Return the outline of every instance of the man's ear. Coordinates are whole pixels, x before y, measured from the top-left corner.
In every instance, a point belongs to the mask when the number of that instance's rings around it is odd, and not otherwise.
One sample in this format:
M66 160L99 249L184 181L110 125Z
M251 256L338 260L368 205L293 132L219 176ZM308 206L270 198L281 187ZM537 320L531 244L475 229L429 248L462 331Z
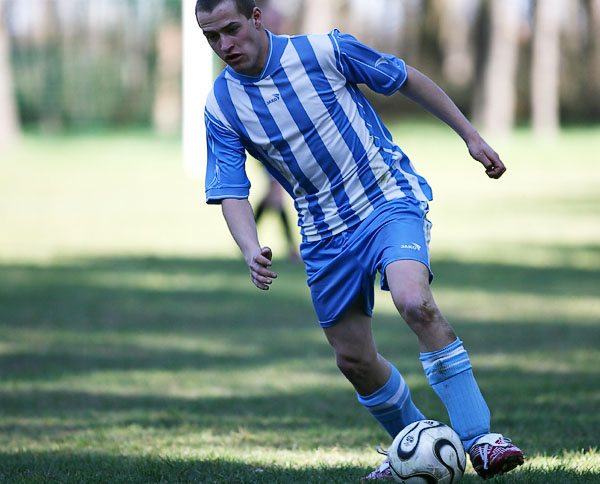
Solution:
M259 7L254 7L252 14L252 18L254 26L258 29L262 24L262 12Z

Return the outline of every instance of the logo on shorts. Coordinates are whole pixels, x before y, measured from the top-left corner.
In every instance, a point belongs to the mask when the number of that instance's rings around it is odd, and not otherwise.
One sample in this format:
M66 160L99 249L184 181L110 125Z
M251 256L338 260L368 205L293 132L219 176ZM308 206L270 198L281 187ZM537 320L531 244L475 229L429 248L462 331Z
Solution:
M410 244L405 244L401 245L401 248L404 249L408 249L412 250L419 251L421 250L421 246L418 244L413 242Z

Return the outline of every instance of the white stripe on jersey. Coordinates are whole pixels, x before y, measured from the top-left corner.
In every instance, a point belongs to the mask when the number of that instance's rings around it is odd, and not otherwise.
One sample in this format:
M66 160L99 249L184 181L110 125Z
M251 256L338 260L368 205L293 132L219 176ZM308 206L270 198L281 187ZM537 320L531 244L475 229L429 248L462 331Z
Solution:
M231 98L243 103L248 108L243 110L238 109L238 115L242 112L246 114L249 118L241 120L247 125L253 126L252 139L258 146L264 146L269 157L269 161L276 169L288 182L293 188L296 199L296 204L298 209L304 216L304 224L308 226L314 225L314 218L312 213L308 209L308 203L305 198L307 194L304 188L299 184L287 165L283 161L283 156L271 142L270 138L264 130L260 121L256 113L252 108L251 102L241 84L237 80L233 79L227 86ZM263 97L268 95L263 92Z
M234 81L227 84L230 96L238 101L242 101L248 108L243 110L248 119L241 120L246 124L253 126L252 139L258 146L262 146L269 156L271 163L291 185L295 185L296 180L286 164L282 160L283 157L271 142L270 138L264 130L256 113L251 107L251 103L246 92L240 84L235 79ZM302 189L302 187L298 187L299 193L296 194L300 196L307 194ZM238 114L243 111L239 109Z
M402 173L409 183L417 200L421 202L427 202L428 200L420 185L416 176L412 173L407 172L406 170L402 169L401 164L402 159L406 156L402 155L395 160L394 166ZM407 160L410 166L414 169L411 161Z
M352 127L363 142L363 147L370 162L370 166L384 195L388 200L400 198L405 196L401 189L397 185L390 172L390 167L384 161L378 148L375 144L366 123L359 114L356 108L356 104L344 80L338 77L328 76L339 104L348 118ZM327 72L331 70L331 60L335 58L335 53L333 49L333 45L327 36L313 36L308 38L313 47L318 61L323 71ZM352 206L357 206L360 198L364 196L359 187L353 186L348 192ZM361 219L365 218L371 211L364 206L357 210ZM356 162L352 159L353 166L356 170ZM358 178L352 177L359 184ZM348 149L348 155L353 155Z

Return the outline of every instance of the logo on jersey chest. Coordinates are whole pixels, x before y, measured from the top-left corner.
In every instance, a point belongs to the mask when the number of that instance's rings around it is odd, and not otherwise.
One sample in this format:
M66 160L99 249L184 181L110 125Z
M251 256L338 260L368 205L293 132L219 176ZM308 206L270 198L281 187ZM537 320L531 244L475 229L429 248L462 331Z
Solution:
M280 100L280 96L281 97L279 93L274 93L276 94L272 94L266 101L266 105L269 105Z

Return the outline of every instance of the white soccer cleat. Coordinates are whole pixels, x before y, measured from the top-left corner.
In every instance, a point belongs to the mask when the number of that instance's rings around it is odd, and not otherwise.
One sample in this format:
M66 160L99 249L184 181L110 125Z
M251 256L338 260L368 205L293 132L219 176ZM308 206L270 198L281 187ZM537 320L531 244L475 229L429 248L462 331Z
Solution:
M513 445L511 439L506 438L499 434L489 434L479 439L469 450L470 457L473 466L478 475L484 479L505 473L523 464L524 460L522 451L517 447Z
M387 452L380 447L377 447L377 452L381 454L386 456L383 460L379 467L366 476L360 479L362 481L377 480L394 480L391 470L388 457L387 456Z

